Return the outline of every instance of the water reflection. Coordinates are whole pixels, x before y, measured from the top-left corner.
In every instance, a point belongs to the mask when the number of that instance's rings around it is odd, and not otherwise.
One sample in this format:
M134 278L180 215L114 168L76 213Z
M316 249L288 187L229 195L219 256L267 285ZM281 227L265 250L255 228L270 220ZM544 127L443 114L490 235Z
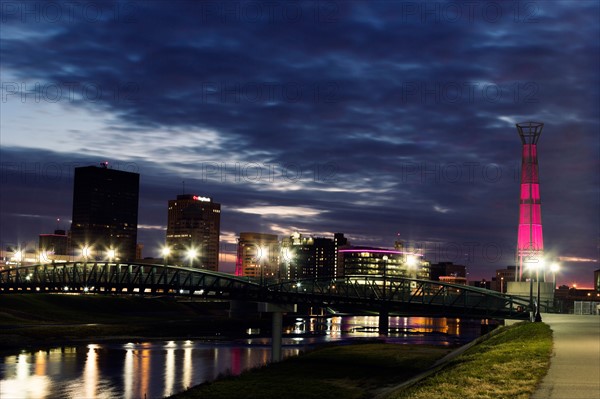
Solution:
M199 343L188 341L170 341L164 343L106 344L59 348L46 351L24 352L17 355L0 358L0 398L18 399L23 398L41 399L46 398L123 398L127 399L148 398L161 398L224 374L238 375L246 369L266 364L270 358L270 347L242 347L231 344ZM283 348L284 356L297 355L301 348Z
M161 398L225 374L238 375L245 370L267 364L270 359L270 338L249 338L230 343L216 343L185 341L176 341L117 344L92 344L85 346L56 348L45 351L25 352L12 356L0 357L0 398L53 398L122 398L129 399L148 398ZM376 316L358 316L354 317L320 317L298 318L286 329L290 336L284 337L283 356L292 356L313 345L333 341L380 337L377 330L378 320ZM449 319L402 317L390 317L390 335L385 339L390 342L447 345L467 342L480 335L481 323Z

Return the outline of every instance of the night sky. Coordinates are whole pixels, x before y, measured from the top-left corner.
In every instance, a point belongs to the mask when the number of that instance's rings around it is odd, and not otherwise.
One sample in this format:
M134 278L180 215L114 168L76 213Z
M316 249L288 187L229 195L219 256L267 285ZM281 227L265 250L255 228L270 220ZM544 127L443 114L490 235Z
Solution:
M343 231L354 244L391 247L397 238L420 250L433 262L450 261L468 265L468 280L493 277L495 270L514 263L518 219L520 142L514 123L532 120L546 123L538 145L545 248L548 256L563 259L557 283L590 287L599 256L599 63L599 2L581 0L516 2L411 2L389 1L227 2L155 1L133 2L29 2L2 1L1 54L2 59L0 233L1 245L36 243L38 233L47 233L70 226L74 167L109 162L111 167L141 173L138 240L145 245L144 256L156 256L165 238L168 201L184 191L210 197L222 204L222 271L233 271L236 236L245 230L289 236L293 231L329 237Z

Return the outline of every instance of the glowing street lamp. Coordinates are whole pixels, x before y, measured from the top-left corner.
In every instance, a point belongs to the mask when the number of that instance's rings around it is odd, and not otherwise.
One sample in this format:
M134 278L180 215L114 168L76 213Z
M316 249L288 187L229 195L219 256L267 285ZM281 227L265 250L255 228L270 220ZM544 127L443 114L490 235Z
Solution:
M193 248L189 248L186 253L186 257L188 258L190 263L190 267L192 267L193 263L197 256L197 250Z
M164 246L161 250L161 253L163 257L163 261L165 266L167 265L167 259L169 256L171 252L171 250L168 246Z
M81 254L85 261L86 263L91 254L91 247L87 245L86 245L81 248Z
M536 322L540 322L542 321L540 313L540 278L539 280L540 270L544 267L544 263L543 259L535 258L527 262L530 270L530 300L532 308L535 312L534 321ZM535 269L536 273L537 287L537 300L536 305L534 310L533 306L533 292L532 294L533 287L533 283L531 269Z
M107 252L107 256L110 262L112 262L116 257L116 250L112 248L110 248Z
M258 246L257 250L256 263L260 270L260 285L262 285L264 280L263 272L264 264L265 260L268 259L268 247L262 246Z
M14 253L13 258L16 263L18 268L20 266L24 256L24 251L20 249L19 249Z

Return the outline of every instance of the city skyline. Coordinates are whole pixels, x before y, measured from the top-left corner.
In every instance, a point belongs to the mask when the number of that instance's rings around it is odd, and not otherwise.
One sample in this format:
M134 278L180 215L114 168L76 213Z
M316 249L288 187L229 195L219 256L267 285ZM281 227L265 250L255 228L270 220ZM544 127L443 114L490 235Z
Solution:
M73 168L107 161L115 169L141 173L138 240L145 245L144 256L159 256L167 225L166 202L183 191L205 195L222 204L221 243L231 246L224 271L233 271L236 235L246 230L288 236L294 231L328 237L341 231L355 244L391 248L397 238L418 245L432 262L448 261L468 265L469 280L493 277L495 270L515 264L519 205L520 140L514 123L533 121L546 123L539 147L540 180L546 253L564 260L557 284L591 285L593 271L598 268L598 150L598 4L594 2L485 2L459 12L440 1L429 8L421 3L303 2L299 3L233 2L228 10L215 3L179 3L175 8L159 3L94 3L93 12L66 2L54 3L59 11L19 4L2 8L2 77L0 228L1 244L37 240L37 234L53 232L60 217L62 228L69 228Z

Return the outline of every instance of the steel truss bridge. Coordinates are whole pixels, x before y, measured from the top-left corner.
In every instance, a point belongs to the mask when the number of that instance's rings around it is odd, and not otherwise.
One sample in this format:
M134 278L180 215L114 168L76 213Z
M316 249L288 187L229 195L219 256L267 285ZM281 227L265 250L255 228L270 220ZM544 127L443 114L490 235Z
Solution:
M296 304L305 304L345 311L349 313L368 312L416 316L509 319L529 319L529 301L519 298L484 289L435 281L375 275L350 276L337 278L319 278L263 284L251 279L199 269L157 264L98 262L66 262L39 264L5 269L0 271L0 295L14 293L85 293L131 295L167 295L254 302L264 302L283 305Z

